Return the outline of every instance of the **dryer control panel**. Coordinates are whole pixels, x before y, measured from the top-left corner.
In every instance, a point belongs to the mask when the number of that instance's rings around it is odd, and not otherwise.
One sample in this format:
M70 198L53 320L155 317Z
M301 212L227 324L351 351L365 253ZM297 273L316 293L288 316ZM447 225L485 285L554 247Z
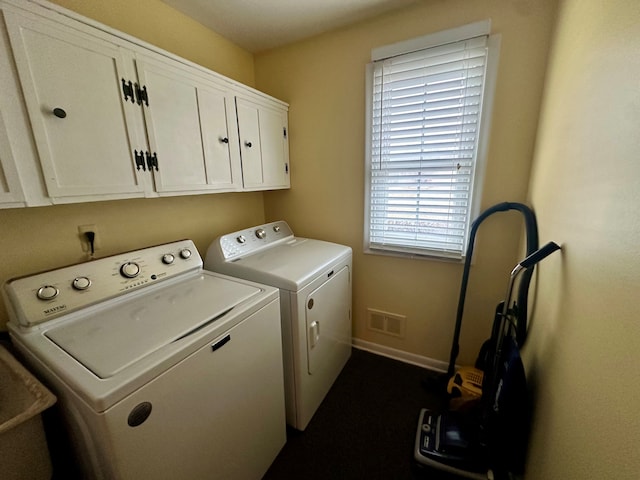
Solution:
M220 256L226 261L232 261L236 259L281 242L293 240L293 232L285 221L278 221L267 224L256 226L221 236L215 243L217 249L216 256Z
M7 303L12 322L26 327L35 325L74 311L191 271L201 270L203 262L192 240L184 240L124 253L8 281L3 290L8 299Z

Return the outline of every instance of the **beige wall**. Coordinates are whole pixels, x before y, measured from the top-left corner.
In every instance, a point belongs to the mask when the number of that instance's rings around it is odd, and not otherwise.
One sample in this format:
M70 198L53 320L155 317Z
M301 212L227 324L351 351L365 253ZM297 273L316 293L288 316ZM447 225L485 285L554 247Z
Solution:
M263 193L238 193L89 203L72 205L0 210L0 250L3 254L0 270L0 283L12 277L36 272L86 260L77 232L78 225L96 224L102 249L95 253L102 256L185 238L193 239L202 255L215 236L264 221ZM230 42L157 0L58 0L60 5L165 49L243 83L254 86L253 56ZM0 298L0 330L5 329L7 317L3 302Z
M638 479L640 474L640 411L640 324L638 300L640 289L640 159L640 2L633 0L590 1L564 0L551 53L530 191L543 237L554 239L563 246L562 255L546 260L541 269L535 320L525 352L530 380L536 385L536 411L527 476L531 480Z
M0 280L85 259L76 233L78 224L97 223L104 255L190 236L202 251L215 235L263 221L284 217L298 233L348 244L355 250L354 305L355 332L359 338L440 359L447 358L461 271L460 265L369 256L362 254L364 122L364 68L372 47L491 17L494 31L504 35L483 207L504 200L525 200L532 156L533 168L528 196L539 218L541 241L554 240L563 245L563 254L555 254L541 265L529 341L524 352L530 381L535 390L536 408L526 480L636 479L639 466L640 419L638 411L640 356L636 296L640 288L639 214L640 88L640 4L635 0L588 1L563 0L553 38L555 1L517 0L429 0L403 11L258 56L255 63L255 86L291 103L290 119L292 190L265 194L249 193L122 201L0 211L0 249L3 253ZM250 85L254 83L254 67L251 55L155 0L141 2L60 0L61 4ZM489 332L483 325L506 284L506 273L517 256L520 225L514 218L491 219L480 233L467 310L474 312L464 322L478 326L467 336L479 340ZM377 336L364 329L364 309L369 306L408 315L406 340ZM537 141L535 133L550 40L552 44ZM141 14L143 8L152 10L151 20L138 22L121 13L124 8ZM467 359L475 354L476 344L466 347ZM0 328L5 323L4 308L0 309Z
M159 0L49 0L54 3L161 48L247 85L254 86L254 64L253 55L216 33Z
M256 56L256 81L259 88L290 103L290 141L292 190L264 194L267 220L286 219L298 234L349 244L354 250L354 335L360 339L441 360L448 360L462 269L462 265L428 260L412 260L363 254L365 69L372 48L491 18L493 32L503 34L491 138L482 208L504 201L525 201L546 63L556 4L555 0L476 0L427 0L407 9L325 35ZM488 336L495 306L503 296L509 272L517 260L519 239L522 228L518 214L510 213L494 217L483 224L478 236L476 265L472 269L462 339L461 362L473 362L481 342ZM366 328L366 310L370 307L407 316L406 337L401 339L372 332Z

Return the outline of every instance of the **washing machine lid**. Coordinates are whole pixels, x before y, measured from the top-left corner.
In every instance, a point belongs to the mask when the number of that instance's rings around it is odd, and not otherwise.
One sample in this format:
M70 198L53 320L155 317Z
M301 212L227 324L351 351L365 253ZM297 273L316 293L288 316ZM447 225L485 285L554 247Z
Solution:
M47 330L44 335L102 380L111 377L161 348L186 336L215 321L223 318L236 306L264 291L258 287L204 273L175 284L124 300Z
M238 277L292 291L298 291L326 270L337 263L350 261L351 255L351 247L320 240L295 237L288 241L269 247L247 256L230 261L226 261L220 257L208 255L205 261L205 268Z

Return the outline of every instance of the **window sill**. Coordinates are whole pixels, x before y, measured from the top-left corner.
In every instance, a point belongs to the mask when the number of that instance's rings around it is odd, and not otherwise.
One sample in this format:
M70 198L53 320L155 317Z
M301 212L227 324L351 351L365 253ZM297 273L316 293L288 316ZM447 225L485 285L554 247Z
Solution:
M463 257L450 257L442 255L432 254L427 253L421 254L414 252L408 252L378 249L368 247L364 247L363 253L369 255L376 255L418 260L436 261L455 264L463 264L466 259Z

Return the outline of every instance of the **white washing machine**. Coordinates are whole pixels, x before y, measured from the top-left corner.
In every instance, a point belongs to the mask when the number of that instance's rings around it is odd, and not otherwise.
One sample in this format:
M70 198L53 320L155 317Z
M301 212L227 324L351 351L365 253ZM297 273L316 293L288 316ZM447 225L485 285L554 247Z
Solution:
M205 259L206 269L280 288L287 423L298 430L304 430L351 355L352 332L351 313L351 282L352 252L350 247L319 240L296 237L286 222L279 221L227 234L216 239L208 249Z
M26 362L57 394L68 434L75 448L83 479L261 479L286 441L284 390L278 289L202 270L202 260L191 240L186 240L117 255L9 281L3 290L10 315L9 328L12 340Z

